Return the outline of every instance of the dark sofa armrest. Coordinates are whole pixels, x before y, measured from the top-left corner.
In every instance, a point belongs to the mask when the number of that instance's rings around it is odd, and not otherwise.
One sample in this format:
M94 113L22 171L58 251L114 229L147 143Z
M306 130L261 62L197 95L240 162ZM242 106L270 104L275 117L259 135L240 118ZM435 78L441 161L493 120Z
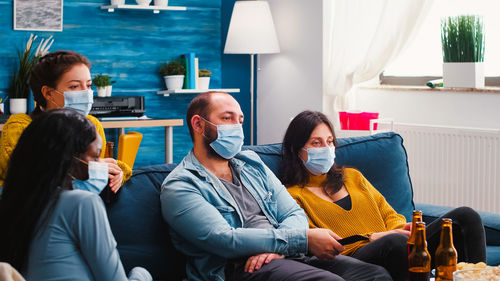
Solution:
M483 223L485 228L486 240L487 245L491 245L500 246L500 214L485 212L478 211ZM416 203L416 210L422 210L423 214L423 219L427 224L438 218L449 211L453 209L452 207L441 206L429 204Z

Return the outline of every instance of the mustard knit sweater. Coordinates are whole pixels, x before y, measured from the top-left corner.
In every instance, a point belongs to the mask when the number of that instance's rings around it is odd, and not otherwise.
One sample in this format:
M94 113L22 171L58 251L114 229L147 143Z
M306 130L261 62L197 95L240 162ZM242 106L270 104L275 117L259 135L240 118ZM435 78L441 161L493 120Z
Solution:
M0 185L3 186L7 171L9 159L22 133L32 121L31 117L27 114L19 113L20 114L15 114L9 117L2 130L0 140ZM91 115L86 116L96 127L96 132L101 136L103 143L103 148L100 157L103 158L105 153L106 141L103 127L99 120ZM123 183L130 178L132 174L132 169L125 163L121 161L117 161L119 166L123 172Z
M328 228L343 238L356 234L369 235L373 233L402 228L406 222L405 217L397 213L387 202L382 194L376 190L360 172L351 168L344 168L344 184L351 198L352 206L351 210L346 210L336 204L321 198L307 188L299 186L292 186L287 189L292 196L304 210L309 218L309 228ZM345 250L340 254L351 255L362 246L368 243L368 241L361 241L345 246ZM318 176L311 176L306 186L319 187L326 180L326 174Z

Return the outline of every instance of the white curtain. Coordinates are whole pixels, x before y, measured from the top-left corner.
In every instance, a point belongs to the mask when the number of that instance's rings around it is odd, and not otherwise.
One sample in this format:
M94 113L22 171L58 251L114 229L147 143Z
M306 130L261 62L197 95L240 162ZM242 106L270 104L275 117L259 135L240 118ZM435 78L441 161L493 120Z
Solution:
M394 60L412 38L431 5L432 0L324 0L324 79L325 97L330 103L330 108L324 110L335 113L341 110L349 109L349 94L354 85L370 80L378 76L387 64Z

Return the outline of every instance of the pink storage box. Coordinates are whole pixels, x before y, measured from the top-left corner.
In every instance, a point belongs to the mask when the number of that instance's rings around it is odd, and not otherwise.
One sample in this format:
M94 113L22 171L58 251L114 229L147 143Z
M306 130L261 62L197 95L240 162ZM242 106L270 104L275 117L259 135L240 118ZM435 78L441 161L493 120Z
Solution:
M378 119L379 113L365 112L339 112L339 117L342 130L370 130L370 119ZM377 130L377 124L374 125L374 130Z

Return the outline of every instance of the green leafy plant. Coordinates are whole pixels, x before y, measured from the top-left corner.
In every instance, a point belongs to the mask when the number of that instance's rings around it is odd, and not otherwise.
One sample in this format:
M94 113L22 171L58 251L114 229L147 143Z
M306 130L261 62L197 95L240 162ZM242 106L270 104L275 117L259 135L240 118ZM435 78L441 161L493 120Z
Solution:
M160 73L162 76L179 75L184 75L186 74L186 70L182 63L178 61L171 61L171 62L163 64L160 69Z
M441 25L441 33L443 57L443 62L483 62L484 60L485 42L483 21L481 16L473 15L458 15L460 16L450 17L442 20Z
M99 74L92 79L93 86L94 85L97 87L104 87L109 86L115 83L117 81L111 81L111 77L107 75Z
M206 69L200 69L199 72L199 77L210 77L211 75L211 71Z
M48 51L51 46L53 42L52 36L46 39L42 39L38 44L36 51L33 46L38 36L31 34L31 35L26 44L26 46L23 52L18 51L19 63L18 67L16 68L11 80L10 86L8 91L10 98L27 98L29 95L29 87L28 83L30 78L31 72L32 67L38 62L38 59L48 53Z

